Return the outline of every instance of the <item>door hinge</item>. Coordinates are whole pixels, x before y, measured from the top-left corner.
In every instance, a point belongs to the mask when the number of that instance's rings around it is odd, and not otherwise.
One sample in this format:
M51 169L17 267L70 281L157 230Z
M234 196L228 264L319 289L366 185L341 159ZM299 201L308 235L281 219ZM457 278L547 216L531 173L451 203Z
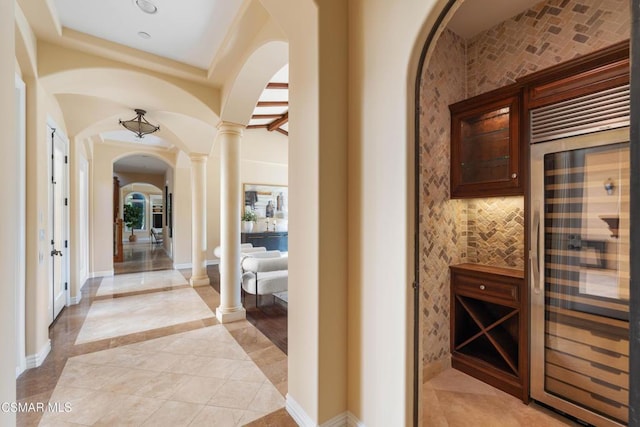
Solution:
M65 290L68 290L68 282L65 282Z
M68 157L66 154L64 158L64 163L67 164L68 164Z
M67 206L68 206L68 198L65 198L65 200L64 205Z
M55 243L53 239L51 241L51 245L54 245Z
M67 248L68 248L68 240L65 240L64 247Z

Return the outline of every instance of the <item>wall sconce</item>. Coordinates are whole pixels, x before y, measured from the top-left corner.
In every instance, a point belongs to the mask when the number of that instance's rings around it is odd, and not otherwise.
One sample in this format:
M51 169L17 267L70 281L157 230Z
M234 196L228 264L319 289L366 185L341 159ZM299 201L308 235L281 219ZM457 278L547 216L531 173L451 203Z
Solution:
M608 178L604 183L604 188L606 191L608 195L613 195L615 190L615 185L611 178Z

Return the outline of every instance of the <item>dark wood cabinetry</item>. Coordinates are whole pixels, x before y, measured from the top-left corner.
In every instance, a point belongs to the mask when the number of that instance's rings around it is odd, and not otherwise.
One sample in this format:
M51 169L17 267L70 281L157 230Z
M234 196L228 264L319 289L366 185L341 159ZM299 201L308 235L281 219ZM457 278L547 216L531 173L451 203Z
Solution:
M512 86L451 105L451 198L457 198L514 195L524 195L522 180L520 176L522 168L520 150L520 110L521 104L520 87Z
M279 250L284 252L288 251L288 232L279 232L274 232L241 233L241 243L252 243L254 247L264 247L268 250Z
M473 264L451 265L451 342L452 366L523 400L528 402L528 362L527 293L524 287L524 272L519 270Z

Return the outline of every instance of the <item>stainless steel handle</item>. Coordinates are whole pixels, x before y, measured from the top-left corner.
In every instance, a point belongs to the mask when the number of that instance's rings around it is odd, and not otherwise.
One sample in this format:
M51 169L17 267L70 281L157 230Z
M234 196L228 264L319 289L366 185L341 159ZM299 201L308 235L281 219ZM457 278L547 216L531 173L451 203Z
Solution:
M539 203L536 201L534 205L535 206L534 211L532 229L533 232L531 242L531 249L529 255L530 262L533 278L533 289L536 294L539 294L541 290L540 277L539 250L540 217Z

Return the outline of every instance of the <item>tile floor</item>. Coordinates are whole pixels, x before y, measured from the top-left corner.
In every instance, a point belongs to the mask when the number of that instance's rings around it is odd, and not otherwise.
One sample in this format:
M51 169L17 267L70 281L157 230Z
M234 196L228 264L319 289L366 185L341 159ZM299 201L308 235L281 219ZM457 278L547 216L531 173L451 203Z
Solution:
M425 383L422 390L423 414L423 427L546 427L579 426L571 421L535 404L524 405L520 400L461 372L453 369L448 369Z
M136 242L129 242L125 239L123 243L123 262L114 263L114 270L115 274L123 274L146 271L173 269L173 261L167 255L161 244L152 243L147 237Z
M18 426L118 425L189 426L230 426L243 425L283 408L287 385L287 356L248 321L219 325L212 312L219 303L219 296L212 286L193 288L184 285L179 272L169 270L163 272L123 275L88 282L83 289L83 299L79 305L66 308L51 328L52 352L41 367L25 372L18 380L17 394L20 402L49 402L70 405L71 411L18 414Z

